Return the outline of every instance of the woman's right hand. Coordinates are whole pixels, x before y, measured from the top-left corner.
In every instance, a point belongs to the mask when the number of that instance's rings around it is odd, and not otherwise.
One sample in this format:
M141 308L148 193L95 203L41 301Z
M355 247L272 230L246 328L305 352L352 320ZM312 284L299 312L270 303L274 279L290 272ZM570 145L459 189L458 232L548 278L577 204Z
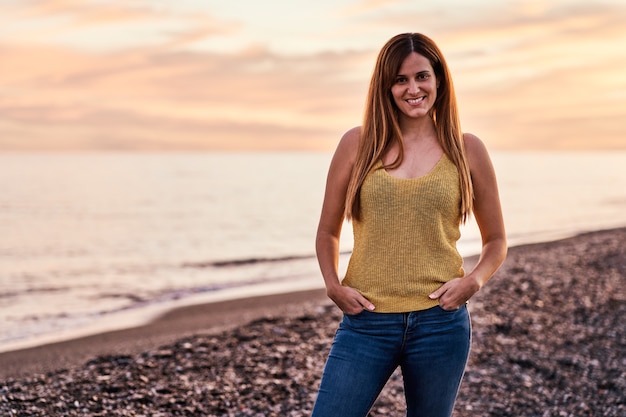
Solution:
M327 295L345 314L354 315L359 313L364 309L371 311L375 310L375 306L355 289L341 285L337 285L330 289L327 289Z
M338 276L339 253L341 232L345 217L345 201L352 170L356 159L360 140L360 126L347 131L342 138L332 159L327 178L324 200L316 237L316 252L321 271L326 287L328 296L345 314L358 314L364 309L373 310L375 306L353 288L342 286Z

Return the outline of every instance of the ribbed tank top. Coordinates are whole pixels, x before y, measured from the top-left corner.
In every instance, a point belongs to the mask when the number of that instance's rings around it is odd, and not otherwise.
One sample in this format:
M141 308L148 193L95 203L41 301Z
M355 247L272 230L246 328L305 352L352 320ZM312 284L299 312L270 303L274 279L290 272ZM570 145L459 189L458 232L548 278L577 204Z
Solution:
M464 276L463 261L456 247L460 234L461 204L460 181L457 168L444 154L431 171L422 177L406 179L394 177L385 170L381 161L377 162L363 183L360 193L361 219L353 222L354 244L347 271L342 283L357 290L375 305L375 312L407 312L427 309L438 305L438 300L430 300L428 295L451 279Z

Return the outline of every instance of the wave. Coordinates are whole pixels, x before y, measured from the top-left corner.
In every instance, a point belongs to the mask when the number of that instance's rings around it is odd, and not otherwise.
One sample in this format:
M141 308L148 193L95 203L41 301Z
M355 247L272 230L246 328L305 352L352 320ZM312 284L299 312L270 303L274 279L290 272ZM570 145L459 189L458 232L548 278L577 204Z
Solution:
M309 254L310 255L293 255L277 257L259 257L238 259L215 261L186 262L181 265L184 268L209 268L232 267L245 266L250 265L283 262L313 259L317 256ZM342 255L346 255L351 253L351 251L344 251L339 254Z

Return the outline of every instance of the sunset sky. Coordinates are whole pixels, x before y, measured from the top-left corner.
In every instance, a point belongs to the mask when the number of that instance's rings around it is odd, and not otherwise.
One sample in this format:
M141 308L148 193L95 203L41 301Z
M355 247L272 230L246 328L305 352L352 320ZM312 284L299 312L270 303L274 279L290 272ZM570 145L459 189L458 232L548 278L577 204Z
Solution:
M464 130L477 134L493 149L626 149L626 2L622 0L579 1L575 0L445 0L427 1L405 0L268 0L1 0L0 11L0 150L333 150L342 132L361 122L364 98L377 51L393 35L403 32L423 32L435 40L445 54L454 77Z

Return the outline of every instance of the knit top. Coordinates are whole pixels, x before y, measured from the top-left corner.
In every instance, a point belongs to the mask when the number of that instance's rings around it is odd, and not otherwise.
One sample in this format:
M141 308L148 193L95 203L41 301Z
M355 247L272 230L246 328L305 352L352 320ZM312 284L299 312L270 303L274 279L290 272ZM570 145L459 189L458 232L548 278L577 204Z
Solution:
M375 312L407 312L427 309L437 305L439 300L431 300L428 295L453 278L464 276L463 261L455 245L460 237L461 203L460 181L457 168L444 154L431 171L422 177L406 179L394 177L385 170L381 161L377 162L363 183L360 193L361 216L359 221L353 221L354 246L345 277L341 284L354 288L375 305Z

